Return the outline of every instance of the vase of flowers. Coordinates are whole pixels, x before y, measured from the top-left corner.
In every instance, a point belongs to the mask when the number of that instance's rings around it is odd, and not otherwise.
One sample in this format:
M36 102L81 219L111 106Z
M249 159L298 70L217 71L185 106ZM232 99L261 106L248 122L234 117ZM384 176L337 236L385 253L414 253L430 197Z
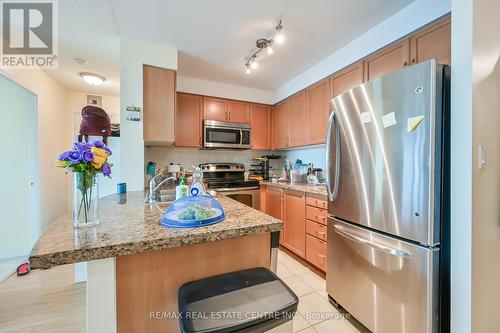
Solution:
M101 141L95 141L88 143L84 143L78 142L73 144L73 149L62 153L58 158L60 166L73 173L73 207L72 211L73 219L73 227L80 228L96 226L99 222L98 214L99 204L98 173L102 173L105 176L110 177L112 164L108 163L108 158L112 153L110 149Z

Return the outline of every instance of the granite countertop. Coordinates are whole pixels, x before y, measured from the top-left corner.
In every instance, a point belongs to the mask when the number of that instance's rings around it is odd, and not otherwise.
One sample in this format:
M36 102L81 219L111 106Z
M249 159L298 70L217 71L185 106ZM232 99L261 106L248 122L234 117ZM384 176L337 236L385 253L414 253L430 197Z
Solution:
M308 193L316 194L320 195L327 196L327 192L326 185L322 184L318 185L309 185L306 183L299 183L281 182L261 181L262 185L278 187L282 188L291 189Z
M279 231L283 228L282 222L266 214L219 194L214 195L224 208L226 217L224 221L210 226L193 228L166 228L158 224L166 207L165 204L144 205L145 192L127 192L127 204L117 204L116 194L105 197L100 200L100 223L97 227L86 229L73 229L72 225L71 216L64 216L53 222L35 245L30 255L29 261L32 269L47 268L54 266L165 249L185 246L195 244L239 237L251 234Z

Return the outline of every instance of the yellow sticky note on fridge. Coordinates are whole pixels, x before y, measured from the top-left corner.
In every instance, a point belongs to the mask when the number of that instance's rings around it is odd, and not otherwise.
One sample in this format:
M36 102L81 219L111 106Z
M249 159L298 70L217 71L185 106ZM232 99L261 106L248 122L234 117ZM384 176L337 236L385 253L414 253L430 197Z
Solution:
M424 116L417 116L415 117L411 117L407 119L407 132L412 132L416 130L423 120L424 118Z

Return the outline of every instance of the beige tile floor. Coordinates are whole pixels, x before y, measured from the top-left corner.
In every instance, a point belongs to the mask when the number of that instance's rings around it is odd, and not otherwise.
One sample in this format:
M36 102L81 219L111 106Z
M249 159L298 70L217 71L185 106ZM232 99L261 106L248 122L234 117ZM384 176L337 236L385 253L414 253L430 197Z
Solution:
M293 328L294 332L307 333L346 333L369 332L351 319L356 325L356 327L328 301L328 296L326 292L326 283L324 278L316 271L311 267L283 251L281 249L278 254L278 259L277 274L296 294L299 298L299 302L298 311L293 320Z

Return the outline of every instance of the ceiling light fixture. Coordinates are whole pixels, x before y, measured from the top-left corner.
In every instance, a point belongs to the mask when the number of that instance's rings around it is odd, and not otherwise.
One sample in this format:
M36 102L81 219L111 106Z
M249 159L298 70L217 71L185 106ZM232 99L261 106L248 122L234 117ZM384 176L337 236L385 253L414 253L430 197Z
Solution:
M100 85L101 84L105 81L105 78L102 76L97 74L85 72L83 72L79 74L82 79L89 84L96 86Z
M275 31L273 37L269 39L261 38L256 41L257 51L253 52L250 56L245 64L245 73L250 75L251 69L255 69L258 67L257 58L263 50L267 49L267 54L270 55L274 53L274 48L273 50L272 45L275 41L278 44L282 44L284 40L283 29L282 21L280 20L278 24L275 28Z

